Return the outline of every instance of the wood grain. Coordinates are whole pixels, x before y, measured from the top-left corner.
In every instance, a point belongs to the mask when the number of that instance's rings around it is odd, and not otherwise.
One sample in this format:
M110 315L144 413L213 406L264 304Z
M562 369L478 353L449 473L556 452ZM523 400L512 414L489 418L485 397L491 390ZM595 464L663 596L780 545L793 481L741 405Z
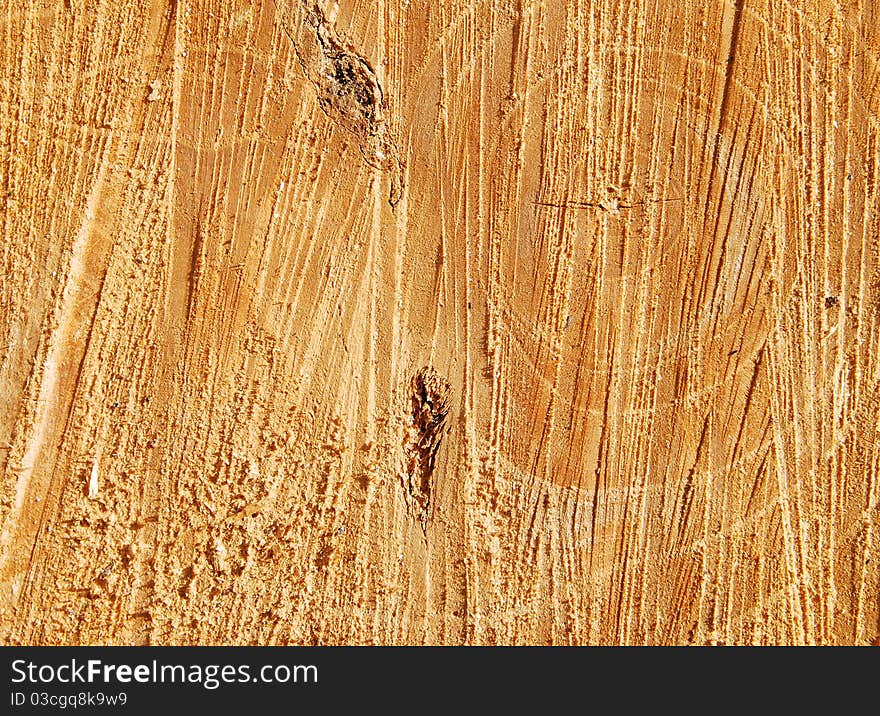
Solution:
M170 0L37 0L7 5L0 18L0 198L2 282L0 293L0 639L26 644L868 644L879 636L880 278L880 5L874 0L443 0Z

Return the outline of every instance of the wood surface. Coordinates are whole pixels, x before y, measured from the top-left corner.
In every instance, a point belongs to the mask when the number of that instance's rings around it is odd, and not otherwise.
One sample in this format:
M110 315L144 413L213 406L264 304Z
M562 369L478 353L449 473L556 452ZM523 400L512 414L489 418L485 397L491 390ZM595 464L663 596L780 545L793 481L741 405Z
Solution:
M0 642L11 644L871 644L880 635L880 351L880 198L880 1L850 0L36 0L6 4L0 16L0 476Z

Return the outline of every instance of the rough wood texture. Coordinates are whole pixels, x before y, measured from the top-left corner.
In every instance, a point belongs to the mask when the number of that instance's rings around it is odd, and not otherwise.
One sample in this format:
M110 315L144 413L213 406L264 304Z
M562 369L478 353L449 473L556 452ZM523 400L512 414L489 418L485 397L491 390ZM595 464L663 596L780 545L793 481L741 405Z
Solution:
M7 4L0 18L0 185L2 284L0 295L0 637L4 643L625 643L870 643L878 638L880 409L878 230L880 223L880 4L875 0L349 0L337 3L296 0L38 0Z

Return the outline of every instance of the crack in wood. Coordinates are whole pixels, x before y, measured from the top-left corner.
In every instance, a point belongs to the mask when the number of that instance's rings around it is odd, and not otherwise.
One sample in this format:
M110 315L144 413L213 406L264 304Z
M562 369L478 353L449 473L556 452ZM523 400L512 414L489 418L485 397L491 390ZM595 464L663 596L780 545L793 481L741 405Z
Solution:
M386 118L388 107L382 87L370 62L353 48L335 29L317 3L310 3L304 0L301 4L302 17L299 23L293 23L290 17L285 15L283 22L286 33L292 42L298 61L317 94L319 105L324 113L357 138L360 151L367 164L388 174L390 178L389 203L393 208L399 203L403 187L403 166L397 147L390 135Z
M434 490L434 471L437 455L447 428L445 423L449 412L452 389L448 381L431 366L425 366L414 375L410 384L409 397L410 405L409 424L405 433L404 450L405 460L404 483L409 507L415 514L425 534Z

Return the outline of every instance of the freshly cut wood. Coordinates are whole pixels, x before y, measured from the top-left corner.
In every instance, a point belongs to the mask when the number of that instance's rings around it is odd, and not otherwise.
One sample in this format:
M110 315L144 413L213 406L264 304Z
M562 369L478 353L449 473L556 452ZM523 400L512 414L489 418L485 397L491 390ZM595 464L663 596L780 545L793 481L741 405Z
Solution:
M880 635L880 272L880 5L874 0L653 0L172 0L38 0L9 5L0 21L0 201L2 280L0 304L0 641L9 644L869 644Z

